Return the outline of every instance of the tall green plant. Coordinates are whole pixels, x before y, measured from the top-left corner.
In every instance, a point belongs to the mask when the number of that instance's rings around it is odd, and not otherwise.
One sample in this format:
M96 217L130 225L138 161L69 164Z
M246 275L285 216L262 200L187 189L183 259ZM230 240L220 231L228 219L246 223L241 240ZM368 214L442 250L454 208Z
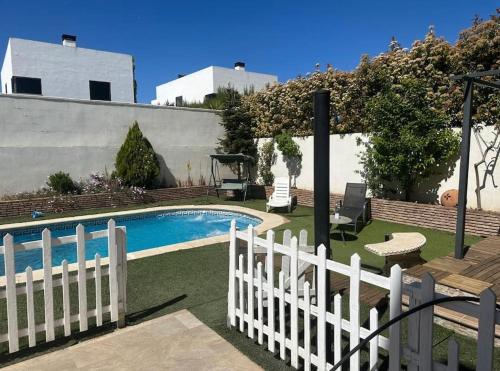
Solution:
M277 157L275 151L275 145L274 140L270 140L262 145L259 155L258 170L258 174L263 184L268 186L273 185L274 179L274 175L271 169L276 162Z
M369 101L367 108L367 117L373 130L369 134L365 152L361 158L364 178L374 194L379 196L400 195L405 199L409 200L412 189L418 181L434 174L447 174L454 165L459 146L459 136L452 131L445 115L441 112L432 109L425 84L420 80L406 79Z
M253 129L253 122L250 115L242 103L241 96L236 90L229 88L223 91L224 96L221 115L222 120L221 124L224 129L224 137L219 140L220 150L226 153L240 153L251 156L255 158L257 153L257 147L254 140Z
M150 188L155 184L160 173L160 167L159 162L151 144L148 139L144 137L136 120L129 129L125 140L117 154L115 164L116 170L116 174L126 185L131 186Z

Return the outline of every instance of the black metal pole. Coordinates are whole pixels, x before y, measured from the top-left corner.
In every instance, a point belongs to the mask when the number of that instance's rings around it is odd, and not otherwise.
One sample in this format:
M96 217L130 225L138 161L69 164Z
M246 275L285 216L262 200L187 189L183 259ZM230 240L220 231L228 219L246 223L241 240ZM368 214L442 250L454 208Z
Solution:
M456 259L462 259L464 256L464 242L465 226L467 199L468 178L471 131L472 104L473 98L473 81L466 79L465 95L463 113L462 135L461 150L459 184L458 206L457 217L455 247L454 255Z
M327 253L327 258L331 258L330 243L330 225L329 221L330 205L330 191L329 182L330 176L329 157L330 151L329 146L330 92L327 90L318 90L314 92L314 199L314 222L315 252L317 255L317 247L322 244L326 247ZM330 275L327 269L326 276L325 292L327 309L330 312L331 306ZM327 359L331 362L331 327L327 322L326 333L326 341Z

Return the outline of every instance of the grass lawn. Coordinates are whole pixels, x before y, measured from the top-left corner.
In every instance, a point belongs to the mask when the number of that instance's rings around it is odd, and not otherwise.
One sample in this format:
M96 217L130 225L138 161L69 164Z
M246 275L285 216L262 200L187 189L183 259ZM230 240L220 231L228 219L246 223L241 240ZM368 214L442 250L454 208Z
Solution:
M226 327L228 267L227 244L219 244L199 248L163 254L152 257L130 261L128 265L128 283L127 287L128 309L128 321L131 325L182 309L187 309L257 363L269 370L288 369L288 366L238 331ZM363 245L368 242L382 241L385 233L397 231L420 231L427 237L428 243L423 253L423 258L427 260L450 252L453 248L453 234L433 230L377 221L373 221L355 237L349 238L345 245L337 240L339 236L334 232L332 246L334 259L343 262L348 262L351 255L356 252L360 255L364 264L378 268L382 267L383 261L364 251ZM304 228L312 232L313 220L313 209L305 207L299 207L291 214L286 215L291 222L276 229L280 240L282 230L289 228L296 234ZM455 335L461 346L460 355L462 364L466 368L474 369L476 341L459 335ZM434 359L446 360L447 340L453 332L435 325L434 338ZM181 204L232 203L236 202L213 199L201 198L160 203L164 205ZM55 342L54 346L38 348L37 352L45 352L74 343L76 338L72 337ZM0 301L0 333L6 332L6 314L5 301ZM39 291L35 302L37 306L37 322L43 320L43 296ZM260 200L249 200L243 206L264 210L264 202ZM71 285L71 299L74 314L77 310L77 285ZM59 291L55 290L56 319L61 316L61 296ZM13 357L7 357L4 361L16 361L26 356L32 356L32 352L24 351ZM23 297L19 296L21 326L25 325ZM89 308L92 308L93 286L90 280L88 284ZM363 307L362 322L368 317L369 308ZM495 369L500 369L500 356L497 352L495 362ZM0 349L0 357L7 355L5 342ZM466 240L469 244L475 242L479 238L468 236ZM381 324L386 321L387 313L383 313ZM95 213L95 210L71 214ZM92 331L82 337L95 336ZM22 340L21 345L26 345L26 339ZM366 355L363 351L362 357L366 360ZM347 306L347 298L343 302Z

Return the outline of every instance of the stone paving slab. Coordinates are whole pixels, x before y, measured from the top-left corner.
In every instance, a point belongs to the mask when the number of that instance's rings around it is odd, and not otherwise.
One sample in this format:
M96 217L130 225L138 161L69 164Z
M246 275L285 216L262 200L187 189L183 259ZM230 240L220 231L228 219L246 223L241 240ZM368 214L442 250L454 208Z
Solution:
M4 369L9 371L20 370L40 371L57 370L168 370L241 370L246 371L261 370L261 368L250 360L219 335L200 321L186 309L165 316L133 326L118 330L112 333L60 350L21 362Z

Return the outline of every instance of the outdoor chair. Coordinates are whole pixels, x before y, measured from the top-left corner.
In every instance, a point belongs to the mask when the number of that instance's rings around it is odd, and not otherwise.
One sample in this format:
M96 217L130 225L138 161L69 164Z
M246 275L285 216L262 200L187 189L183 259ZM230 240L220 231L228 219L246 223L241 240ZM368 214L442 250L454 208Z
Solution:
M367 188L366 184L358 183L347 183L343 201L342 200L340 204L339 215L347 217L352 220L352 223L348 223L348 225L353 225L355 233L356 235L358 230L357 228L359 219L362 218L363 225L366 224L367 218L367 207L366 192Z
M271 209L278 208L287 207L289 213L292 211L292 198L290 192L290 181L288 177L276 177L274 185L274 191L268 201L266 205L266 210L268 213Z

